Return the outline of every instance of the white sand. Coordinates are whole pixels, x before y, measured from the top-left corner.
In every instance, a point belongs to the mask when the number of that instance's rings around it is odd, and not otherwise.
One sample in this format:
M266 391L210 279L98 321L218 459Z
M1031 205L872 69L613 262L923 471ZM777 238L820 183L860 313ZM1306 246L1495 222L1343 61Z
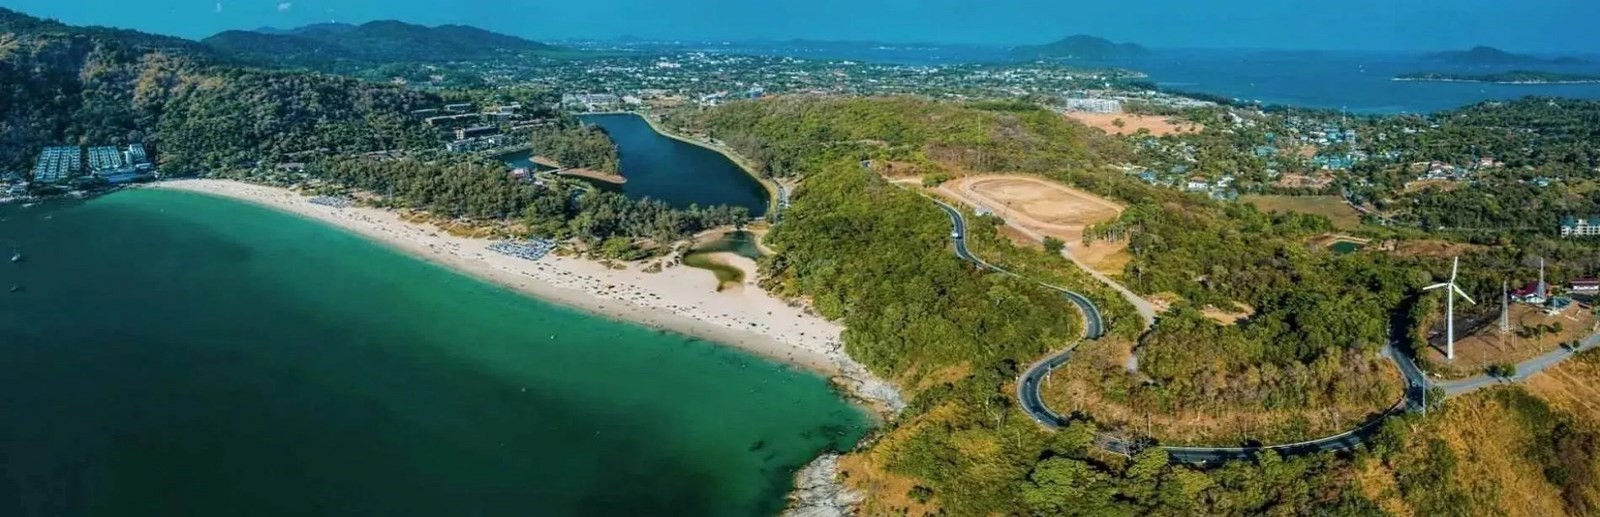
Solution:
M151 187L213 195L258 204L330 224L380 242L417 257L549 301L607 316L729 345L822 373L879 411L898 411L904 406L895 387L873 375L843 352L840 339L842 327L768 294L754 283L754 262L735 256L727 261L749 272L744 287L717 292L717 280L711 272L684 266L669 267L658 273L645 273L636 264L619 271L589 260L548 256L537 262L503 255L486 249L494 241L453 236L433 226L406 222L395 212L369 207L334 208L310 203L307 198L289 190L228 180L192 179L154 183Z

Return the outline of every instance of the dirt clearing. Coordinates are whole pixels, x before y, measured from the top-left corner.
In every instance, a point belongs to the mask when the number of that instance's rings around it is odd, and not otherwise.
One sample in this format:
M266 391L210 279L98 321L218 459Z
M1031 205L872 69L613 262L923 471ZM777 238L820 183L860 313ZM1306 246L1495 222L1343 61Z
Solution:
M1162 116L1121 113L1066 113L1064 116L1112 135L1127 135L1137 133L1140 129L1148 130L1151 135L1156 137L1178 134L1196 133L1203 130L1203 126L1189 122L1178 121ZM1121 127L1117 126L1120 120Z

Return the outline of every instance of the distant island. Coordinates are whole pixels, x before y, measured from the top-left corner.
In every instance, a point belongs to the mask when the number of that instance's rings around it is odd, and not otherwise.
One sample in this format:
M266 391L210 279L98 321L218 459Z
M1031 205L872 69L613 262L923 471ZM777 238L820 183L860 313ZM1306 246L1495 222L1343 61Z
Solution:
M1042 45L1022 46L1016 47L1012 52L1016 57L1028 59L1069 59L1102 60L1145 56L1151 52L1146 48L1134 43L1118 43L1094 36L1082 35L1075 35L1055 42Z
M1538 85L1561 84L1591 84L1600 83L1600 74L1575 74L1539 71L1507 71L1509 72L1478 74L1442 73L1431 72L1402 74L1394 78L1398 81L1441 82L1457 82Z
M1512 53L1492 47L1484 46L1478 46L1464 51L1449 51L1433 53L1423 56L1423 60L1448 64L1465 65L1507 65L1540 64L1574 65L1587 63L1587 61L1576 57L1562 57L1550 59L1529 55Z

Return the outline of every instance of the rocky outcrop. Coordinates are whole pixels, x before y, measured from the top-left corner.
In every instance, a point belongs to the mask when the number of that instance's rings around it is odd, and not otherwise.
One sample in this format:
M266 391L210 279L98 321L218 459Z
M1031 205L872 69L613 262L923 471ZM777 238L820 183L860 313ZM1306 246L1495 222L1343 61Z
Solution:
M843 517L856 515L855 506L865 499L862 495L846 487L840 478L838 468L839 454L830 453L819 457L798 471L795 477L796 490L791 493L789 507L783 512L782 517Z

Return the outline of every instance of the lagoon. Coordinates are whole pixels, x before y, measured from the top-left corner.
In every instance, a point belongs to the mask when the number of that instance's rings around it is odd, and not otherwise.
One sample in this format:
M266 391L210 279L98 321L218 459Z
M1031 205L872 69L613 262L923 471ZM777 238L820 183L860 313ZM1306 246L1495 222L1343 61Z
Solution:
M646 120L634 114L582 115L585 122L597 125L606 130L618 147L621 157L620 172L628 181L619 188L622 193L635 198L652 197L682 209L696 203L701 206L728 205L746 207L754 217L764 215L768 205L768 193L758 181L722 154L703 147L674 139L656 132Z
M24 250L25 262L0 264L0 284L24 287L0 298L0 448L7 465L0 481L0 515L769 515L781 510L793 470L823 450L849 448L869 425L864 413L838 398L821 378L720 346L592 316L545 303L436 267L319 223L245 204L180 192L135 189L88 201L0 207L0 237Z

